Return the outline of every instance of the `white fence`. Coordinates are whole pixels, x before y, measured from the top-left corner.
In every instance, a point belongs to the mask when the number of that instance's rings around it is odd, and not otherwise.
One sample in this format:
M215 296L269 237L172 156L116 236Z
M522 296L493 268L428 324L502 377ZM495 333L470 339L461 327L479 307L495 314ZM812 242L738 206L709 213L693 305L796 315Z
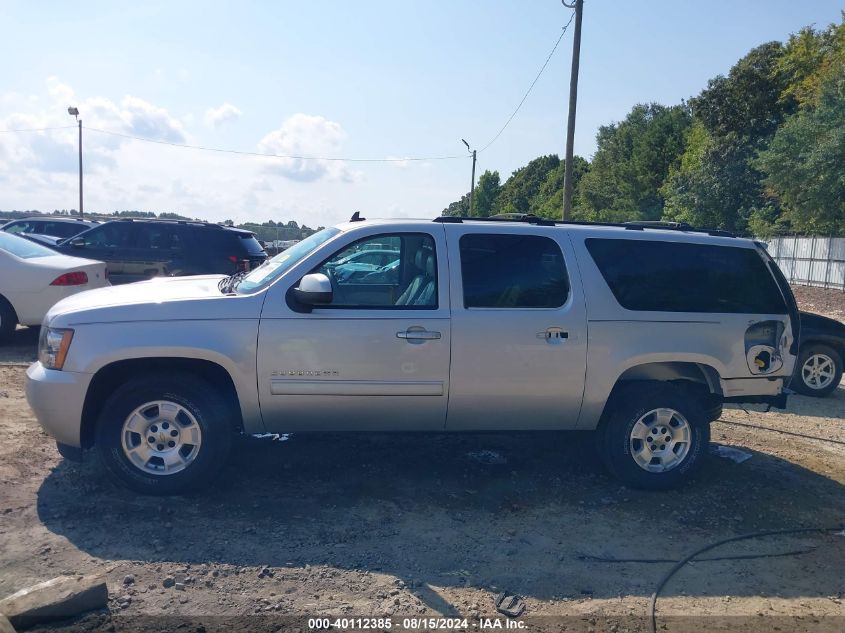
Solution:
M779 237L770 239L767 243L767 249L789 281L796 284L838 289L845 291L845 238L817 237Z

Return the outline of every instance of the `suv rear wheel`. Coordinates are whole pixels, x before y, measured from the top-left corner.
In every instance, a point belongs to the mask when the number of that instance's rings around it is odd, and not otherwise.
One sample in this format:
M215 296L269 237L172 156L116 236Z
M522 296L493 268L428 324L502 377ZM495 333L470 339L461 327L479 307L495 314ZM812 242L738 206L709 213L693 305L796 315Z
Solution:
M166 375L158 377L134 378L115 391L105 404L98 420L96 443L98 452L106 467L131 489L146 494L179 494L205 485L222 467L229 453L233 431L224 414L229 408L212 386L201 380L186 375Z
M649 489L666 489L679 484L696 468L706 452L710 437L708 421L703 406L692 392L673 385L660 383L638 382L622 387L615 396L605 422L598 432L599 449L608 469L621 480L634 487Z

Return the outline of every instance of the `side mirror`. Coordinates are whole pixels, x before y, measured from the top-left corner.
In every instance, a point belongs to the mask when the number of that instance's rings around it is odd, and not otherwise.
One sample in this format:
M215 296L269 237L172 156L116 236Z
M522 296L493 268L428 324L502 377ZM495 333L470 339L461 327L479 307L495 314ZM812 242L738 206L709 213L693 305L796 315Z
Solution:
M85 239L81 237L74 237L76 238L71 238L68 242L72 247L79 248L83 248L85 245Z
M298 287L293 288L293 294L297 301L307 306L331 304L333 298L333 294L331 282L327 276L321 273L312 273L304 276L301 280Z

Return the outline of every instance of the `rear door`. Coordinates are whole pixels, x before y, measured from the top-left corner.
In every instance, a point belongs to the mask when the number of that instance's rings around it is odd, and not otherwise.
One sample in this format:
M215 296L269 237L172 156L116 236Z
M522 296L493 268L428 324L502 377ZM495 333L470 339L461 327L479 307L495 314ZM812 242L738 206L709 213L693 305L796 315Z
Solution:
M140 222L135 224L135 236L131 244L125 251L124 276L127 281L139 281L158 276L168 276L185 274L183 268L186 226L176 223L155 223Z
M449 260L455 268L451 293L452 311L452 352L447 430L507 430L564 429L576 427L584 390L587 345L586 314L582 289L570 243L564 230L552 227L494 227L468 224L447 226Z
M259 398L266 428L276 431L317 430L443 430L445 421L449 378L450 328L446 248L442 226L432 225L431 231L378 231L379 227L367 227L339 242L328 254L294 273L294 278L276 284L266 297L260 324L258 354ZM400 262L393 273L371 280L339 280L332 271L339 261L378 242L395 244ZM333 279L333 301L329 306L317 306L309 313L295 312L286 302L286 293L307 272L321 272Z

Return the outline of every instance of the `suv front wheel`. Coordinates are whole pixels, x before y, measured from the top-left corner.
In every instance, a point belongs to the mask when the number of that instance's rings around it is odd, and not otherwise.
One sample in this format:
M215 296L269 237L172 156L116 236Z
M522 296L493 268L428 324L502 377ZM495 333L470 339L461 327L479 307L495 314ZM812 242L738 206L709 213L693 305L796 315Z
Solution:
M99 455L107 468L131 489L146 494L179 494L205 485L222 467L229 453L233 431L225 415L229 408L213 387L204 381L185 375L165 375L157 377L141 377L132 379L117 389L104 405L98 421L96 443Z
M709 425L702 405L692 392L670 384L643 382L636 382L622 387L615 395L603 426L598 431L599 450L609 470L625 483L637 488L664 489L675 486L688 477L705 455L710 440Z

